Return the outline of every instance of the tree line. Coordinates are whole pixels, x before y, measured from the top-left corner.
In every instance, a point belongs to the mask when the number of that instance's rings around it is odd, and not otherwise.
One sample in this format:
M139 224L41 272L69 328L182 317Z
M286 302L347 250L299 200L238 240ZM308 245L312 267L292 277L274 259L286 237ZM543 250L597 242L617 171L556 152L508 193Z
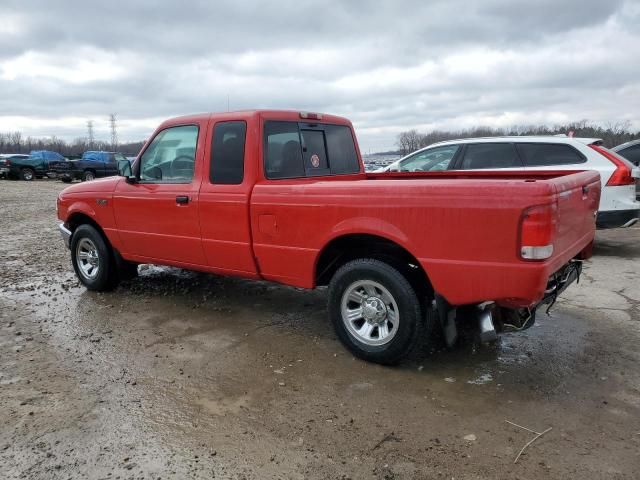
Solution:
M72 141L66 141L55 136L40 138L28 136L24 137L20 131L14 132L0 132L0 153L28 153L33 150L48 150L55 151L65 156L75 155L79 155L88 150L118 151L128 156L135 156L142 148L144 141L112 144L111 142L84 138L78 138Z
M598 138L602 139L606 147L611 147L640 138L640 131L631 131L630 122L610 122L604 125L599 125L586 120L560 125L551 126L541 125L515 126L505 128L479 127L454 131L444 130L435 130L425 133L421 133L414 129L398 133L396 144L402 156L437 142L456 139L501 136L555 135L572 133L575 137Z

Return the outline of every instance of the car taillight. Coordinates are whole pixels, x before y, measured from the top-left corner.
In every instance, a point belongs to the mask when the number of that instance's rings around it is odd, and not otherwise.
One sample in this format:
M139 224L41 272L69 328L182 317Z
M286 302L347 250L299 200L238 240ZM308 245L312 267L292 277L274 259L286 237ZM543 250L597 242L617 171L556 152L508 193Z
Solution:
M521 223L520 240L520 254L523 259L530 260L543 260L552 256L553 252L553 239L556 229L557 213L557 209L555 204L551 205L544 205L531 207L527 209L523 215Z
M6 159L5 161L5 165L8 166L12 165L11 164L11 160L10 159Z
M593 149L613 163L617 167L605 186L619 186L635 184L635 180L632 175L632 167L626 160L615 153L601 146L595 145L588 145Z

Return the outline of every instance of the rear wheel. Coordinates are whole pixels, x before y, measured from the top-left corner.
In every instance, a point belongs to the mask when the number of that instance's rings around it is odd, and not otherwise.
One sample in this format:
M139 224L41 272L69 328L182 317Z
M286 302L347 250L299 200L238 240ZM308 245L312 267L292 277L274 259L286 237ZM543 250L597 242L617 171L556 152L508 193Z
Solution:
M89 171L85 171L83 174L82 180L85 181L91 181L95 179L95 174L93 171L87 170Z
M20 178L25 181L32 181L35 177L35 173L33 169L29 168L22 168L20 172Z
M365 360L388 365L396 364L411 352L421 335L424 326L419 299L409 281L396 269L387 263L374 259L357 259L347 263L336 272L330 283L328 305L330 319L340 340L354 355Z
M90 225L85 224L78 227L72 236L71 249L72 263L77 276L81 282L87 289L97 291L105 291L113 289L119 281L118 273L111 248L97 229Z

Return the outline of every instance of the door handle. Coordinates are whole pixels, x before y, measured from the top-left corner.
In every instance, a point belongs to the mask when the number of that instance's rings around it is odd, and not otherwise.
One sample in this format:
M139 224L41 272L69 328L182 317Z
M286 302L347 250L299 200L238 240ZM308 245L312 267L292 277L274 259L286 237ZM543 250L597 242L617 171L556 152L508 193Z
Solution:
M189 202L189 197L187 196L177 196L176 199L176 203L179 204L188 204Z

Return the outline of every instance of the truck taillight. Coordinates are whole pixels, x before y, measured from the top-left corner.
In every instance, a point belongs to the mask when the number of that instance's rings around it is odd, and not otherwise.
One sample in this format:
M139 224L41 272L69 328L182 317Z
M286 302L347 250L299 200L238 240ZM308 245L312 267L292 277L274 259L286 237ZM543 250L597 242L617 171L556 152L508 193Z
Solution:
M553 238L555 233L557 217L557 209L555 204L551 205L544 205L531 207L527 209L523 215L521 223L520 240L520 254L523 259L530 260L543 260L549 258L553 253Z
M622 186L635 184L635 180L632 175L632 165L626 160L615 153L601 146L595 145L588 145L593 149L613 163L617 167L605 186Z

